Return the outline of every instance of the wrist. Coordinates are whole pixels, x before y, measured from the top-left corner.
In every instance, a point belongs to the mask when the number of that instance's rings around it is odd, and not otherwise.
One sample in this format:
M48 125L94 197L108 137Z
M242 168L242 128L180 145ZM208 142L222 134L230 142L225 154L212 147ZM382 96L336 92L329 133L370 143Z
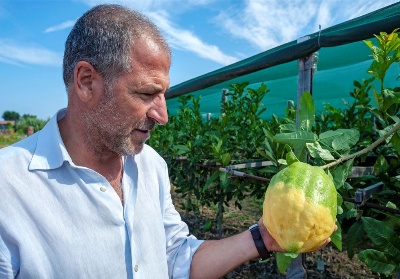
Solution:
M261 260L266 260L271 257L272 253L268 251L268 250L265 245L259 228L258 224L255 224L249 227L249 231L250 231L255 245L260 257L261 257Z

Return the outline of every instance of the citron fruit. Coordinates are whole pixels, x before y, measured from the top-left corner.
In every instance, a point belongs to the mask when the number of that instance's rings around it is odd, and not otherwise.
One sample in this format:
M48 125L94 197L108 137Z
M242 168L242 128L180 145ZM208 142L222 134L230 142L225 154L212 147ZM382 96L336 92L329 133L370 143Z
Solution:
M337 211L337 193L332 179L319 167L300 162L295 162L290 165L273 176L267 189L265 196L263 207L263 222L270 233L280 246L289 252L296 253L300 253L313 251L322 245L331 235L334 231Z

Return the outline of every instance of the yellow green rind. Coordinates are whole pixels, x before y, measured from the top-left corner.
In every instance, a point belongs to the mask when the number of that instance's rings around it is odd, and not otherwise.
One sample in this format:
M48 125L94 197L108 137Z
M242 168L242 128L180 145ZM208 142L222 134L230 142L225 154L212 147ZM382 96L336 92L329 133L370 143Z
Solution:
M289 252L299 253L312 251L320 247L333 232L334 230L337 211L337 193L332 180L321 168L312 166L301 162L295 162L274 176L271 181L265 195L263 210L263 220L268 230L281 247L285 249Z

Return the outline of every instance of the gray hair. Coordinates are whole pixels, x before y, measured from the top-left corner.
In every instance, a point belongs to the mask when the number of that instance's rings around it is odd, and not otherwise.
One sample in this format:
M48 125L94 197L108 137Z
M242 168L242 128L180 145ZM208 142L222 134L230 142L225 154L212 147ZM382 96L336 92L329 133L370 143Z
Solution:
M135 40L145 36L149 36L154 40L171 56L171 52L167 42L156 25L150 20L142 14L138 12L119 5L109 4L96 6L85 13L77 20L66 41L63 63L63 79L68 92L68 87L73 83L74 69L76 65L79 61L85 61L91 64L102 77L109 81L121 74L131 72L131 53Z

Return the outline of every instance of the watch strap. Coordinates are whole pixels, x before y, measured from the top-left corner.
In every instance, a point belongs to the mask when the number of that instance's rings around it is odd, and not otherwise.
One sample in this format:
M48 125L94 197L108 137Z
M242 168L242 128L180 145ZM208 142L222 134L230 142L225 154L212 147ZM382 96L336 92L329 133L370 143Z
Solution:
M255 224L250 227L249 228L250 233L251 232L254 243L261 258L261 260L265 260L269 258L270 258L271 254L267 249L263 241L259 228L257 224Z

